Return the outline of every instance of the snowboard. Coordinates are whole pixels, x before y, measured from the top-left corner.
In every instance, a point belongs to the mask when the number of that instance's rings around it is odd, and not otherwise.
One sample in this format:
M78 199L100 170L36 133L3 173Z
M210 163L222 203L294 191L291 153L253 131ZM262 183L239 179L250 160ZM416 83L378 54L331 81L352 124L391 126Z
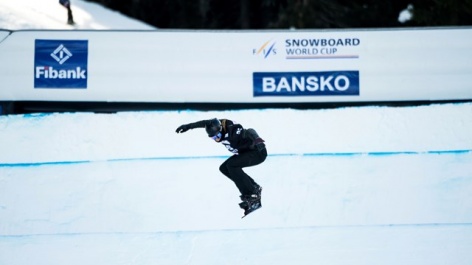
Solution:
M241 218L241 219L244 218L253 212L261 208L262 206L261 202L259 201L258 205L256 207L252 208L244 214Z
M241 219L245 218L247 216L257 210L261 208L262 207L260 204L260 206L254 209L253 209L245 214L245 215L242 216Z

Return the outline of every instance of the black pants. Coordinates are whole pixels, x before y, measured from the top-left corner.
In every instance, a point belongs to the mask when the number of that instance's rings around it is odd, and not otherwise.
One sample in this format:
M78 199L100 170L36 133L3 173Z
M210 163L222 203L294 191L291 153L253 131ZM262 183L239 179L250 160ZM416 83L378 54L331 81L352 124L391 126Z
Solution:
M74 22L71 8L69 7L71 6L67 7L68 23L69 24L74 24Z
M256 182L248 175L241 169L247 167L248 167L260 164L265 161L267 156L267 152L265 148L261 150L253 150L241 153L238 155L234 155L229 158L222 164L219 169L222 173L234 182L242 195L248 195L252 194L255 188Z

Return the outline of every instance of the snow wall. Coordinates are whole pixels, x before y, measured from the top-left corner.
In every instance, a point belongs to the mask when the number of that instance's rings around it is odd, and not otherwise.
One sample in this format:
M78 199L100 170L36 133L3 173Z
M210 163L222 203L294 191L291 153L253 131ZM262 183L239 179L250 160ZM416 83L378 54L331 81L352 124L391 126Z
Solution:
M2 222L0 233L6 235L73 233L144 232L231 229L245 227L276 227L464 223L472 223L471 175L472 125L472 103L403 108L372 107L329 110L274 110L215 112L153 112L105 114L78 113L0 117L0 137L4 151L0 153L0 175L2 184L0 211ZM241 224L237 207L238 195L233 185L218 172L218 167L228 155L223 147L207 140L203 131L193 130L181 135L173 131L178 125L215 116L231 118L257 130L266 140L270 156L264 164L247 170L265 187L263 222ZM460 163L464 159L470 163Z

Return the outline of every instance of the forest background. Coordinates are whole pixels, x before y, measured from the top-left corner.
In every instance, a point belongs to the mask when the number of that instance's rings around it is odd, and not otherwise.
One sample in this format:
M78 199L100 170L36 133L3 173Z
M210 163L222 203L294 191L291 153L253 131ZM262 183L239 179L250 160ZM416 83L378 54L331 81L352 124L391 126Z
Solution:
M131 17L138 19L158 28L181 29L309 29L348 28L379 28L402 27L449 26L459 26L472 25L472 0L392 0L388 1L370 0L191 0L88 0L92 2L96 2ZM400 18L401 13L406 13L406 17Z

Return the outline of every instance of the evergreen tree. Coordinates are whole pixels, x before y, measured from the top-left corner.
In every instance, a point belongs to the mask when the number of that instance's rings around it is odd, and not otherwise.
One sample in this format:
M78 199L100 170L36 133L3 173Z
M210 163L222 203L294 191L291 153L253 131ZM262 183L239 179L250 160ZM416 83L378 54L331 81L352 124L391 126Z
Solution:
M281 29L294 28L301 29L314 28L318 29L329 28L375 28L417 26L453 26L472 25L472 0L395 0L389 1L367 0L224 0L198 0L194 1L182 0L90 0L159 28L192 29ZM400 23L398 19L400 12L410 5L412 6L413 18L405 23Z

